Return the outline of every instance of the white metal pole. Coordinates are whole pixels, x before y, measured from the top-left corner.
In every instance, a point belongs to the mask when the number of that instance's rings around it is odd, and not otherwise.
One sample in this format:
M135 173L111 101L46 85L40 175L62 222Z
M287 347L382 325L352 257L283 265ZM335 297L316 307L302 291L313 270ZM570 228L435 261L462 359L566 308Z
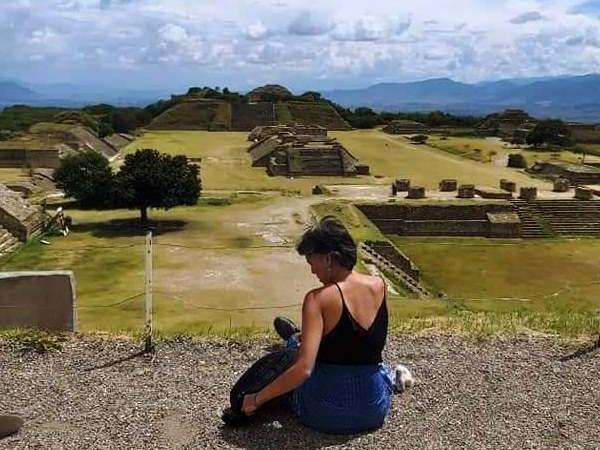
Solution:
M146 235L145 256L145 352L153 352L153 343L152 339L153 331L153 322L152 311L153 307L152 302L152 253L153 255L152 246L152 232L148 231Z

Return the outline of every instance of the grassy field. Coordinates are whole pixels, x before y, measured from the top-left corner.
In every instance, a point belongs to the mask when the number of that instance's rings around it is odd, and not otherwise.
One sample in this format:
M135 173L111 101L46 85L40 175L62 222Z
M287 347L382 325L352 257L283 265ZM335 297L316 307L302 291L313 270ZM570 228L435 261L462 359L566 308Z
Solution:
M468 159L480 162L487 163L506 164L506 159L509 154L514 153L523 154L530 164L537 160L544 161L558 161L570 163L578 163L581 159L581 155L568 150L564 150L560 152L542 151L527 148L527 146L520 146L507 143L497 138L446 137L435 135L431 135L428 141L427 146L440 150ZM589 150L590 160L600 161L600 146L587 146Z
M203 197L197 206L150 212L156 230L154 267L156 323L159 332L169 335L243 332L248 334L264 328L276 315L285 314L297 320L303 293L317 285L303 258L296 255L292 244L302 233L313 212L318 216L333 214L341 217L357 240L384 238L348 200L328 200L308 194L313 184L331 181L339 185L340 179L268 177L263 168L251 168L244 133L174 132L148 132L125 151L151 147L173 154L181 153L202 158ZM477 335L530 330L575 335L592 334L600 324L597 317L600 264L600 240L497 241L482 239L394 239L397 245L417 263L423 272L425 282L435 292L445 291L450 300L420 300L401 295L390 297L393 328L406 332L427 329L457 330ZM143 241L135 211L82 211L66 205L67 214L74 218L74 230L68 237L53 236L49 246L34 242L8 260L0 261L2 270L73 269L77 278L80 325L84 331L141 331L144 311L141 296L122 302L143 292ZM402 138L388 136L376 130L333 133L363 162L370 164L375 176L341 179L350 184L385 184L400 174L433 189L442 178L455 177L461 182L496 186L500 178L510 178L521 184L549 187L521 172L470 160L437 149L407 144Z
M222 132L180 131L174 132L159 131L146 133L142 137L125 148L124 153L132 152L140 148L154 148L170 154L184 154L190 157L202 157L202 180L204 189L217 190L247 190L270 191L274 190L293 193L310 194L312 187L318 183L374 184L382 182L374 178L364 176L343 178L335 177L305 177L293 179L282 177L269 177L263 167L251 168L251 160L247 150L249 144L246 140L248 133L242 132Z
M523 186L536 186L540 188L551 188L550 184L543 181L533 179L526 174L516 170L466 159L453 154L426 146L412 145L404 137L388 135L378 130L363 130L348 132L334 132L330 134L336 137L356 156L362 161L370 165L372 174L390 179L398 177L409 178L413 184L423 186L427 188L437 188L439 181L445 178L456 178L461 183L497 187L501 178L508 178Z
M203 198L196 207L176 208L169 211L151 211L150 216L157 228L154 251L154 278L157 330L165 334L199 333L243 327L262 327L280 313L298 319L303 294L317 285L303 257L296 254L293 245L306 225L311 199L270 194L232 194L227 197ZM142 296L120 304L122 300L143 292L144 268L144 236L140 234L137 212L124 210L108 211L87 211L74 209L66 205L66 211L74 220L73 232L67 237L55 236L48 238L50 246L35 242L0 264L1 270L74 270L77 282L80 327L85 331L104 330L113 332L141 330L143 321Z
M0 168L0 182L26 181L28 180L27 173L25 169L12 169Z

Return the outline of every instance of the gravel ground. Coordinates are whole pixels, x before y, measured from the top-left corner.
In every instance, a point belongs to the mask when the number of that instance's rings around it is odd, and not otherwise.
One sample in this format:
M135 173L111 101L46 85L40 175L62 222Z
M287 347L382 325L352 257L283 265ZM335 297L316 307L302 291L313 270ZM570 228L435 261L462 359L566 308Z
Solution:
M387 349L387 360L409 364L418 384L406 393L395 397L392 412L385 426L375 433L343 437L320 434L301 426L294 417L283 411L264 413L253 426L241 429L223 428L218 415L228 399L228 389L238 374L268 348L268 341L256 340L245 343L209 340L162 343L153 358L138 357L102 368L98 367L135 353L138 348L132 341L80 338L68 342L62 352L43 355L19 353L12 343L0 342L0 413L18 413L27 420L21 433L0 441L0 449L252 449L258 450L343 448L348 449L505 449L600 449L600 350L566 360L562 358L577 349L548 338L514 338L482 343L446 336L422 337L391 337Z

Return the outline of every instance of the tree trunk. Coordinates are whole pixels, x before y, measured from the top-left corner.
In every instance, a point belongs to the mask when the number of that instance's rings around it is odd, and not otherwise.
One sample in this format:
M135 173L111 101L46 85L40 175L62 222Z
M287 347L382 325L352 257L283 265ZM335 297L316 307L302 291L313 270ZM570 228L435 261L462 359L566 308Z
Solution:
M144 228L147 225L148 221L147 211L147 207L142 207L140 208L141 220L141 224Z

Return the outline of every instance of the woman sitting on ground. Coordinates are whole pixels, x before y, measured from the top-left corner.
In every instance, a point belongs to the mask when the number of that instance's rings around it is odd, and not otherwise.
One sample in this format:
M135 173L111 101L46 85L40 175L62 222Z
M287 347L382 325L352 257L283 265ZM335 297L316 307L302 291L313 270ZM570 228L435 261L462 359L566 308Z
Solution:
M358 273L353 270L357 260L356 245L342 223L332 217L327 217L306 231L296 248L304 257L323 286L310 291L305 297L302 309L301 346L296 338L294 325L286 319L278 318L275 322L276 329L283 338L288 339L288 346L294 349L293 357L272 377L272 381L256 392L246 393L240 397L241 411L249 417L267 402L287 394L290 406L304 424L317 430L332 433L355 433L375 429L381 426L390 409L393 382L390 372L382 363L382 351L386 342L388 322L385 284L382 279Z

